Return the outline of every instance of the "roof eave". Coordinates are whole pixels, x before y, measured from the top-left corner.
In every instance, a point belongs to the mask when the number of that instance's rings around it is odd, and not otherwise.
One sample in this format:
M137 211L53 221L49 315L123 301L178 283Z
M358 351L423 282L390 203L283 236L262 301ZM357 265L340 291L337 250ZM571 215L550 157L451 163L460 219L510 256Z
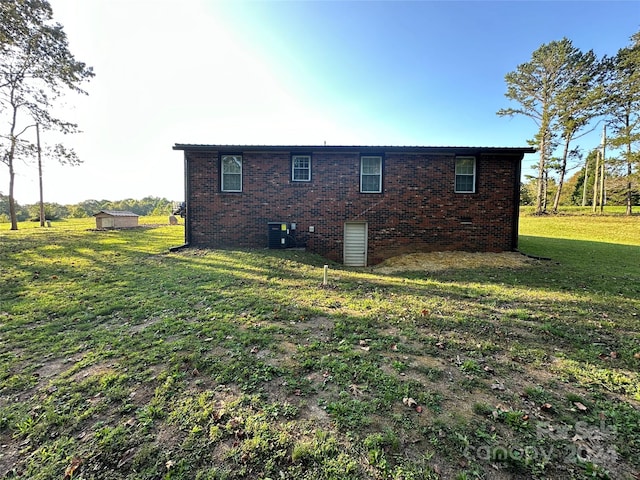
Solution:
M181 144L177 143L173 146L173 150L190 151L215 151L219 152L262 151L272 152L276 151L297 152L329 152L336 153L355 152L366 152L413 153L452 154L462 155L530 153L534 153L537 149L530 147L480 147L458 146L361 146L355 145L351 146L341 145L323 146L313 145L227 145L205 144Z

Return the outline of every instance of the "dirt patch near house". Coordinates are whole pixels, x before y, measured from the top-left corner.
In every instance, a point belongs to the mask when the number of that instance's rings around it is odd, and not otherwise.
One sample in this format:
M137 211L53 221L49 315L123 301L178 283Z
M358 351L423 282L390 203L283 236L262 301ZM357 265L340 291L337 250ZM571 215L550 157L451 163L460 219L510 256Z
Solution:
M496 253L451 251L445 252L415 253L397 256L388 259L374 267L374 272L386 274L407 271L428 271L432 272L455 269L492 268L519 268L532 264L534 260L518 252L506 252Z

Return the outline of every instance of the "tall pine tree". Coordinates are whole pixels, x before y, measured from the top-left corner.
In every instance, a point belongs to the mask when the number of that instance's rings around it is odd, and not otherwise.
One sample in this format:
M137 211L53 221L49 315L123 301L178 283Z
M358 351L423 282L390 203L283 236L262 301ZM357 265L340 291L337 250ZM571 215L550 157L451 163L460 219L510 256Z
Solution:
M552 153L563 138L566 146L575 136L577 131L588 122L584 101L592 87L591 83L586 80L586 73L595 67L596 61L592 51L585 54L575 47L568 38L543 45L533 52L531 60L518 66L516 70L505 75L507 88L506 97L520 106L502 109L496 113L501 116L523 115L532 119L539 128L533 140L539 152L535 214L543 214L546 210L546 196L548 175ZM571 114L566 113L570 106ZM569 150L568 145L566 149L568 155Z

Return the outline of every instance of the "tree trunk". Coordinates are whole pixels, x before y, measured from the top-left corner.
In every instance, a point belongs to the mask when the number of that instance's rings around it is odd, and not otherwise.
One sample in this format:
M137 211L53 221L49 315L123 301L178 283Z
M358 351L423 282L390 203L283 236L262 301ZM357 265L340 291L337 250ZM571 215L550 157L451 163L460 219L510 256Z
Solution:
M596 156L596 161L594 171L594 185L593 190L592 209L592 213L596 213L598 202L598 196L599 190L598 186L599 178L599 174L600 164L599 166L601 152L599 150Z
M11 92L12 118L9 138L10 142L10 149L7 158L7 162L9 169L10 182L9 191L9 206L10 212L11 230L18 230L16 210L15 206L14 191L15 176L14 165L14 161L17 139L14 135L16 126L18 106L17 108L13 88Z
M40 208L39 212L40 220L40 227L45 227L45 211L43 197L43 191L42 170L41 153L40 136L39 125L40 124L36 123L37 147L38 162L39 180Z
M546 213L547 209L548 186L548 170L546 169L544 170L543 181L543 186L542 205L542 209L541 213Z
M604 206L606 202L605 177L605 158L603 153L601 165L600 184L600 213L603 213L604 209Z
M546 138L546 126L544 123L540 130L540 155L538 169L538 177L536 198L535 215L542 215L546 210L546 179L545 175L546 169L546 151L547 147Z
M10 150L8 156L9 175L10 179L9 190L9 205L11 226L11 230L18 230L17 219L14 194L15 174L14 166L15 144L16 140L13 136L13 129L12 127L11 136L11 143Z
M541 148L540 157L538 168L539 169L537 183L535 214L539 215L543 213L543 205L544 183L544 171L545 161L544 157L543 148Z
M9 205L11 226L11 230L18 230L17 222L17 218L15 205L14 194L14 188L15 174L13 166L13 161L11 157L9 160L9 174L10 178L9 191Z
M584 167L585 171L583 183L582 207L585 207L587 203L587 193L588 173L588 169L589 165L588 154L587 157L585 161L585 165Z
M606 201L605 178L606 149L606 123L603 127L602 140L602 151L601 164L600 187L600 213L603 213Z
M559 204L560 197L563 186L564 180L566 173L566 167L570 141L568 138L565 142L564 150L562 160L558 185L555 195L553 205L553 213L557 213Z
M626 215L632 215L632 183L631 179L632 173L632 162L631 157L632 153L631 148L631 143L629 140L626 145L627 149L627 181L626 204ZM629 117L627 114L627 125L629 125Z
M627 160L627 183L626 206L626 215L632 215L632 184L631 180L632 170L632 165L630 160ZM630 155L630 147L628 144L628 155Z

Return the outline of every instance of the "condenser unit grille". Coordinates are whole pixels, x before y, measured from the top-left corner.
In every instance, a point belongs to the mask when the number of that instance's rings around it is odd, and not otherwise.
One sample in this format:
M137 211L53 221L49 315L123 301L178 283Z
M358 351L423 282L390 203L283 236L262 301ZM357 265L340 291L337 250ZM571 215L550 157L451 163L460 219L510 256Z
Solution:
M268 222L268 248L273 249L280 249L288 247L289 228L288 224L285 222Z

